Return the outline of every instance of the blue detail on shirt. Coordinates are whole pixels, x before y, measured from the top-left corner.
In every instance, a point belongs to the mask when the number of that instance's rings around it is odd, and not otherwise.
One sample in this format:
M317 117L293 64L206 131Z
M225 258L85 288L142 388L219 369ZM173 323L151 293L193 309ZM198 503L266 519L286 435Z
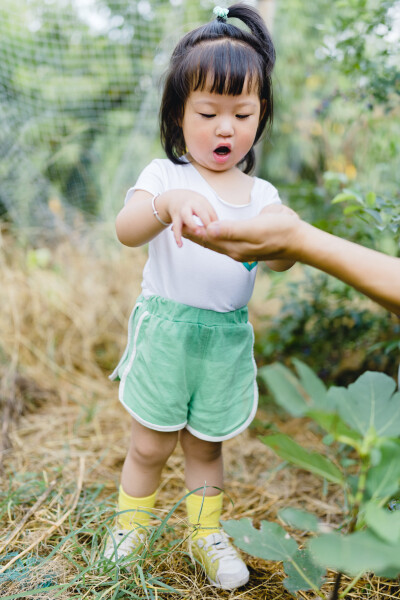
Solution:
M255 267L256 267L258 263L257 261L250 262L252 263L246 262L242 263L248 271L250 271Z

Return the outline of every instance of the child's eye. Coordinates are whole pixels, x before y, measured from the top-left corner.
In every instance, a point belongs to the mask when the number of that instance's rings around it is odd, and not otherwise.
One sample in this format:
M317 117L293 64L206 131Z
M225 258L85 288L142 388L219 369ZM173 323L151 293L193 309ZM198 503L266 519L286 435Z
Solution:
M242 120L247 118L251 115L247 114L238 114L235 116L239 119L243 119Z
M200 113L201 116L208 119L212 118L216 115L214 114Z

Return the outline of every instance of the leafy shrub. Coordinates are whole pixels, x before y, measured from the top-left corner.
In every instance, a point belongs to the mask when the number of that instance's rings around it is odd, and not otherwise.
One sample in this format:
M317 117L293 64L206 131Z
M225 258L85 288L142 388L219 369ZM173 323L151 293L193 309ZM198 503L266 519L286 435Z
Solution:
M305 533L308 539L303 547L299 547L288 531L277 523L262 521L260 529L255 529L249 519L224 522L223 527L235 540L236 545L250 554L269 560L282 561L286 575L284 585L291 593L311 589L322 598L326 598L320 590L326 568L339 571L331 599L344 598L364 573L372 570L378 577L395 578L400 572L400 512L387 510L391 498L400 492L400 394L393 379L383 373L367 372L346 388L333 386L328 390L321 380L302 362L294 361L298 377L281 364L275 364L261 369L261 374L274 395L275 400L293 416L307 416L326 433L325 441L351 449L354 460L342 460L338 448L334 461L323 454L307 451L289 437L280 433L263 437L262 441L287 462L341 488L345 498L342 518L335 531L319 520L315 515L306 511L288 507L279 512L280 519L290 527ZM354 578L343 592L339 594L341 572Z
M325 381L346 384L365 370L383 370L392 375L396 374L398 352L400 345L400 325L398 319L379 309L373 310L361 300L361 295L345 284L307 267L302 280L286 283L284 289L281 288L282 276L273 277L273 284L268 297L282 297L282 303L279 313L271 317L266 317L266 327L256 335L256 356L260 365L277 360L287 364L292 357L304 359Z

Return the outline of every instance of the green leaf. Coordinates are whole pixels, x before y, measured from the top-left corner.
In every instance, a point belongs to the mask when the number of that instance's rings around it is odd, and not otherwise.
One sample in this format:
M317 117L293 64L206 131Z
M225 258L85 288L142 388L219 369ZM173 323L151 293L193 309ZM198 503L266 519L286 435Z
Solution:
M394 393L396 385L393 379L386 374L367 371L357 379L355 383L346 388L333 387L328 390L328 398L334 403L341 417L350 427L359 432L364 436L373 429L378 436L394 437L400 435L400 393Z
M345 191L340 193L335 196L331 202L331 204L336 204L349 201L354 201L359 203L362 204L362 200L361 199L358 195L353 192L349 191Z
M357 449L360 447L363 438L360 434L349 427L340 417L340 416L334 413L328 413L311 410L305 414L310 417L336 440L351 446Z
M399 492L400 488L400 440L389 440L379 446L381 457L379 464L369 469L366 480L366 492L368 497L377 499L389 497Z
M343 477L341 472L337 466L321 454L308 452L286 435L282 434L274 434L276 435L266 436L259 439L273 450L280 457L301 468L311 472L334 483L343 484Z
M281 526L274 522L262 521L259 529L255 529L252 524L250 519L245 518L237 520L222 521L223 529L234 539L235 545L249 554L267 560L273 560L280 561L289 560L296 552L298 548L297 544Z
M366 204L369 208L373 208L375 206L376 200L376 194L373 192L371 191L367 193L365 197Z
M343 210L343 214L347 216L353 214L353 213L361 211L363 208L361 205L357 204L355 205L350 205L346 206Z
M313 406L317 407L321 406L325 407L327 390L324 384L309 366L299 360L294 358L292 360L300 379L300 381L304 389L311 398Z
M278 513L279 517L288 525L295 528L299 529L303 531L312 532L317 532L319 523L318 518L314 514L298 509L289 507L281 509Z
M287 578L284 579L283 583L285 587L289 592L294 593L301 590L306 591L312 589L320 589L322 584L326 569L320 565L316 565L307 549L298 549L296 553L290 561L285 561L283 564Z
M356 576L362 572L372 571L379 576L389 571L393 574L400 573L400 544L390 544L380 539L370 530L364 530L345 536L338 533L325 534L313 539L308 543L313 559L318 564L347 574L351 576Z
M309 406L310 400L294 375L289 369L278 363L275 363L271 365L263 367L259 370L259 374L267 384L277 403L286 410L293 416L299 416L303 415Z
M375 503L371 502L366 505L365 512L365 520L370 530L371 530L381 539L390 543L400 543L400 511L391 512L386 508L379 507Z

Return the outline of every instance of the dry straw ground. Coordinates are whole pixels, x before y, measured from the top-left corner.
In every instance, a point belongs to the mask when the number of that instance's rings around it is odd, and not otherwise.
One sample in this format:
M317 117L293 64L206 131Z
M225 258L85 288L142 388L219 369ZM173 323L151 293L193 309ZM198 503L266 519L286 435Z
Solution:
M0 238L0 367L1 371L0 408L2 414L0 516L0 598L144 598L205 600L215 598L288 600L292 597L282 586L284 575L280 564L247 557L251 572L250 584L231 593L217 590L208 585L203 575L189 560L184 540L187 533L184 510L180 504L165 523L166 514L183 496L182 456L179 450L171 458L165 471L154 521L157 526L164 520L164 532L151 546L132 572L115 570L110 572L94 568L100 556L106 527L112 520L118 481L128 439L129 418L118 402L116 385L109 382L107 376L124 346L126 321L138 291L145 254L143 250L124 250L112 245L98 243L108 235L98 231L75 240L66 239L49 251L31 251L4 229ZM314 477L296 470L281 467L280 462L256 437L263 432L261 424L271 421L271 415L260 409L257 426L225 444L226 491L232 501L225 504L224 519L249 517L257 524L263 519L276 519L278 509L288 505L309 508L330 524L340 521L342 498L332 486L325 490ZM349 597L355 599L400 598L398 584L381 581L371 576L361 580ZM275 413L273 417L279 427L310 448L317 448L321 441L301 420L281 421ZM327 594L335 575L330 572L325 589ZM301 592L298 598L313 599L315 594ZM158 580L172 587L174 591L163 591ZM263 308L253 302L253 318Z

